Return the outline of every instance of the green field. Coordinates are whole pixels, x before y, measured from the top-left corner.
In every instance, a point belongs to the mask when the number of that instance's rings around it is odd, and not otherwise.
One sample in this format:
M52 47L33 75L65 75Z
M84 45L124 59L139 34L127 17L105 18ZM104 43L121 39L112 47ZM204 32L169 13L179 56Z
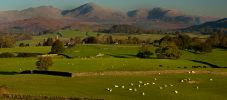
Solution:
M42 75L19 75L15 73L27 70L36 70L36 65L37 57L28 57L0 58L0 86L8 86L10 93L12 93L39 96L39 95L54 96L59 96L99 98L114 100L144 100L142 99L150 100L151 98L157 100L183 100L181 99L190 100L225 100L227 97L227 88L226 69L223 67L227 67L227 53L225 49L214 49L212 53L198 54L192 53L188 51L181 51L181 58L176 60L170 59L157 59L155 54L150 57L152 58L142 59L136 57L139 46L137 45L115 45L93 44L87 44L85 45L77 45L73 48L67 48L63 54L72 58L68 58L61 56L53 57L53 66L48 70L55 71L71 72L77 74L84 73L86 76L77 76L72 78L56 76ZM20 47L16 46L13 48L1 48L0 53L8 52L17 53L39 53L46 54L50 52L51 47L35 47L36 44L49 37L55 38L56 34L45 34L47 35L35 36L34 35L33 40L19 41L16 43L28 43L32 45L29 47ZM98 34L94 32L85 32L64 30L59 32L62 34L61 40L66 40L72 37L78 36L83 38L87 36L95 36ZM115 34L112 38L127 38L128 36L135 37L142 39L158 40L165 35L155 34L129 35L125 34ZM225 74L214 74L200 73L198 71L207 71L219 73L220 72ZM191 37L195 37L206 38L206 35L198 35L189 33ZM93 75L88 73L106 73L114 73L110 75ZM198 72L197 74L188 74L181 71L190 71L192 70ZM125 72L128 73L134 73L141 72L146 74L142 74L120 75ZM148 74L150 70L160 72L161 75L155 74ZM141 83L141 87L138 87L140 81L151 84L145 86ZM192 80L183 83L179 82L183 79L187 79L189 78ZM155 52L156 47L150 46L150 51ZM206 68L192 68L192 66L206 66ZM125 86L125 88L115 88L114 85ZM213 68L208 64L219 66L221 68ZM106 91L107 87L113 90L112 92ZM165 72L174 71L167 74L161 72ZM191 60L202 61L200 62L196 62ZM152 85L153 81L157 84ZM132 82L134 86L129 85ZM157 81L153 79L157 77ZM213 81L209 81L212 77ZM174 91L178 91L177 95ZM144 91L145 95L141 95ZM105 35L102 32L101 35ZM103 56L97 56L101 54ZM164 89L160 89L161 86ZM128 89L134 89L131 91ZM134 91L135 88L138 91Z
M0 75L1 79L0 80L0 84L6 85L11 88L13 92L18 93L34 95L65 96L88 97L97 98L101 98L113 100L130 100L134 99L139 100L147 99L148 100L152 99L167 100L193 100L223 100L227 98L227 86L224 84L227 84L227 80L225 76L207 75L200 75L180 74L175 75L164 75L142 76L104 76L94 77L96 76L82 77L68 78L51 76L39 75L15 75L17 76ZM196 83L181 83L180 80L189 78L193 81ZM115 89L114 85L125 86L124 90L120 87ZM108 88L112 89L112 92L106 91L107 87ZM140 81L142 81L141 86L142 87L138 87ZM144 86L143 83L151 83L148 85ZM211 77L214 81L209 81ZM131 87L133 91L128 91ZM142 92L146 93L143 97ZM132 86L129 84L131 83L135 84ZM178 91L178 94L177 94L173 91ZM155 85L152 85L153 82L155 82ZM169 85L166 88L165 85ZM164 89L160 89L161 86ZM134 89L138 89L135 92ZM154 80L156 77L157 81Z

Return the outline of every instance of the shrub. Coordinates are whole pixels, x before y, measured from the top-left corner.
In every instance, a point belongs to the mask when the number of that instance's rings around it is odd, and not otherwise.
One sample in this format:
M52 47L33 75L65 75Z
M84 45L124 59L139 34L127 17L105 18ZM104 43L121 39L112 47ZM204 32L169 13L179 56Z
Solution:
M174 42L162 42L160 47L157 49L156 50L157 57L160 59L176 59L180 58L180 50L179 50Z
M51 49L51 53L54 54L58 54L63 53L65 49L64 44L62 41L58 40L56 40L53 44Z
M39 56L37 63L36 61L36 65L39 70L48 70L49 68L49 67L53 65L52 57L48 56L41 56L40 58Z
M137 53L137 57L144 58L148 58L152 55L154 54L149 50L149 46L145 44L141 44L143 45L139 48L139 52Z
M0 58L8 58L15 57L17 56L13 53L5 52L7 53L2 53L0 54Z

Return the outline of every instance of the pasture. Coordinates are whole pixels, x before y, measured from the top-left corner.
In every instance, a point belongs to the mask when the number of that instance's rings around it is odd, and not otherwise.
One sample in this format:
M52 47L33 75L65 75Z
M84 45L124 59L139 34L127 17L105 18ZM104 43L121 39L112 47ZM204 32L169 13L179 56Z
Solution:
M7 75L0 75L1 79L0 80L0 85L5 85L9 87L13 93L25 94L34 95L63 96L86 97L96 98L100 98L112 100L136 100L140 99L145 100L153 99L166 100L192 100L190 99L197 100L224 100L226 97L227 88L225 84L227 85L226 76L222 76L207 74L173 74L169 75L161 74L162 75L142 76L144 75L118 76L92 76L69 78L59 77L55 76L37 75L17 75L13 76ZM182 83L181 80L190 78L191 81L186 81ZM148 85L143 85L146 83L151 83ZM112 90L111 92L107 90L108 88ZM115 87L116 84L120 87ZM139 83L140 80L143 83ZM133 86L130 84L133 83ZM212 81L209 79L213 79ZM121 87L124 86L124 88ZM136 91L133 90L136 89ZM141 94L144 93L144 95Z
M223 100L227 98L227 81L226 77L227 73L225 68L227 64L226 60L227 58L227 52L223 49L214 49L212 53L197 54L187 51L181 51L181 58L176 60L172 59L157 59L157 57L154 53L150 58L142 59L135 57L137 56L139 45L115 45L93 44L87 44L85 45L77 45L72 48L67 48L63 54L71 58L67 58L62 56L53 57L53 66L51 66L49 70L54 71L59 71L75 73L75 77L72 78L46 75L35 75L33 74L29 75L15 74L25 70L36 70L36 65L37 57L24 57L0 58L0 86L8 86L10 93L40 96L40 95L47 96L57 96L80 97L96 98L114 100L134 100L132 99L141 100L150 100L151 98L157 100L183 100L181 99L189 100L193 99L198 100ZM49 34L38 36L34 36L32 40L18 41L14 48L1 48L0 53L8 52L17 53L36 53L49 54L51 47L36 47L35 45L40 42L49 37L56 38L57 33L53 34ZM77 36L83 38L87 36L96 36L97 32L85 32L64 30L57 32L63 35L59 38L64 41ZM128 36L137 37L141 39L147 39L156 40L162 38L164 34L142 34L140 35L114 34L113 39L120 38L126 39ZM31 47L18 47L18 43L29 43ZM196 37L205 38L208 36L201 35L197 35L189 33L191 37ZM153 53L157 47L151 46L149 48ZM211 64L221 67L219 68L212 68ZM196 74L189 74L188 72L194 70ZM191 66L199 66L202 68L194 68ZM104 33L100 33L100 35L105 35Z

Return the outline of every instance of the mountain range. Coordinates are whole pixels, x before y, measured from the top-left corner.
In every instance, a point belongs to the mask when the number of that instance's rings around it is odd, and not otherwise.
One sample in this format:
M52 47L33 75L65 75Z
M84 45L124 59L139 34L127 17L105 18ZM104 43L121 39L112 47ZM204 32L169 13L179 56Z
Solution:
M52 6L42 6L34 8L30 8L19 11L15 10L11 11L0 11L0 31L5 32L11 32L34 33L34 34L63 29L80 29L85 27L94 29L101 28L109 27L116 24L128 24L137 26L146 29L173 29L184 28L190 26L195 25L209 21L215 20L216 18L200 16L195 16L184 14L176 10L166 9L162 8L144 9L138 9L126 12L119 11L100 6L93 3L87 3L76 8L69 10L63 10L56 8Z

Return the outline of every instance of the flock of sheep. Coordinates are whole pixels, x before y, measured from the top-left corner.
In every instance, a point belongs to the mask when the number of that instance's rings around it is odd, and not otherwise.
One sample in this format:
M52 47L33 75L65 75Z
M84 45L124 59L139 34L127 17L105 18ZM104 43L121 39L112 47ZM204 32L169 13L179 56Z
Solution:
M139 93L143 96L147 95L145 94L147 93L143 92L142 87L147 87L145 86L151 85L155 86L155 85L161 90L162 90L169 87L173 87L176 85L170 84L158 85L157 78L154 78L154 81L150 83L148 82L139 81L135 83L129 83L129 85L116 85L116 84L112 86L114 87L110 88L106 88L106 91L110 92L114 92L112 91L116 88L119 88L133 92L138 93ZM178 82L181 84L194 84L198 83L198 82L189 78L185 78L187 79L182 79ZM180 92L177 90L172 90L172 93L177 94ZM190 74L195 74L195 71L189 71L191 72L187 72ZM199 86L196 86L195 89L198 90L199 90ZM213 81L212 77L211 79L210 77L209 81ZM162 73L158 73L159 76ZM139 91L140 89L140 93Z

